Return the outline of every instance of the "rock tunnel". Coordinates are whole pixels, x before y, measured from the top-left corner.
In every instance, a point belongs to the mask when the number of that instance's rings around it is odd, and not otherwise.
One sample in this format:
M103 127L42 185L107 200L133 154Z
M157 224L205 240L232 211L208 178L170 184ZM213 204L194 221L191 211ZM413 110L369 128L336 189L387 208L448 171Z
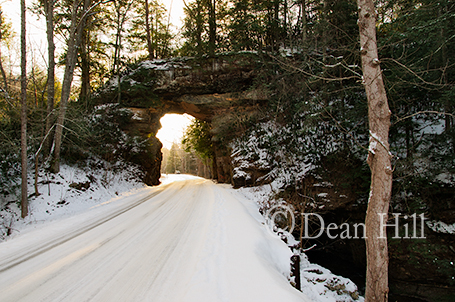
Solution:
M221 54L214 57L192 58L175 58L164 60L143 61L126 70L119 76L111 78L106 84L96 95L94 99L96 104L119 103L133 112L131 119L123 131L137 134L149 140L149 150L138 163L145 173L143 181L150 186L159 184L161 162L162 158L161 150L162 144L155 136L161 126L159 120L166 114L171 113L182 114L186 113L196 118L211 123L213 131L216 131L216 125L222 124L225 117L233 113L255 111L268 100L268 92L259 80L259 67L261 61L258 55L253 53ZM217 146L214 151L216 167L214 178L219 182L227 183L231 182L231 171L229 151L227 146Z

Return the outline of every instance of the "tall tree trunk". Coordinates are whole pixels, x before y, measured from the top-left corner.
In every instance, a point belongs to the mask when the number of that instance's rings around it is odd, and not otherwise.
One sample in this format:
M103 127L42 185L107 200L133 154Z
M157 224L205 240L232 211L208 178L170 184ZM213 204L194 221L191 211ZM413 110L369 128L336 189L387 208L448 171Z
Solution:
M283 32L284 36L282 37L284 44L285 48L287 46L288 40L287 42L288 34L288 5L287 0L284 0L283 3Z
M50 169L51 172L58 173L60 169L60 157L63 129L68 102L70 95L75 66L76 65L78 50L81 42L82 30L85 24L85 14L90 6L91 0L84 0L84 6L81 19L78 18L78 8L79 0L74 0L72 8L72 12L70 30L68 42L68 48L66 58L65 70L62 88L60 107L55 133L54 146L54 153Z
M324 77L328 76L327 75L327 66L326 68L327 61L327 57L328 41L330 33L329 32L329 5L328 0L324 0L323 3L323 9L322 7L323 13L322 12L323 18L322 39L321 44L322 42L322 50L323 58L322 58L324 65Z
M213 151L212 166L212 179L216 180L220 180L218 178L218 171L217 156L216 147L214 146L212 147Z
M196 0L196 27L196 49L197 55L202 56L203 54L202 36L203 26L202 14L201 14L203 7L202 3L201 5L201 0Z
M120 88L121 80L120 74L121 66L121 54L122 42L123 28L126 21L126 18L131 7L134 1L129 1L124 11L122 13L122 8L123 4L120 2L118 2L118 7L116 7L117 11L117 25L116 23L117 29L116 35L115 50L114 59L113 74L118 76L117 102L120 103L121 101L121 86Z
M149 60L153 60L154 59L154 55L152 43L151 34L150 19L149 0L144 0L145 6L145 17L146 35L147 45L149 56Z
M440 33L441 55L442 62L441 67L442 70L441 81L446 87L449 83L447 74L448 64L448 51L447 44L448 38L446 38L446 28L448 28L445 21L442 23L446 26L441 26ZM453 125L453 118L450 114L452 113L451 98L446 98L444 105L444 109L447 114L445 116L445 131L448 132ZM442 18L443 15L447 14L447 6L439 7L438 14L438 18Z
M90 54L89 50L90 32L87 27L82 30L82 34L80 51L80 55L81 81L81 85L79 99L81 101L89 101L91 92L90 81Z
M216 48L216 0L208 0L209 8L209 17L208 21L209 25L209 54L210 56L214 56Z
M273 41L272 42L272 49L277 50L281 47L278 45L280 38L280 33L279 14L280 4L280 0L275 0L274 3L274 9L273 7L274 15L273 13L272 32L273 30L272 37Z
M366 229L367 270L365 298L367 302L388 301L388 256L387 237L385 228L392 186L392 179L391 158L388 141L391 113L389 108L378 57L376 34L376 14L373 0L358 0L359 13L358 20L360 39L363 80L368 102L368 112L370 136L369 152L367 161L371 170L371 180L370 195L365 223Z
M306 43L307 37L307 21L306 6L306 2L305 0L301 0L300 5L300 19L302 34L302 39L303 43Z
M8 89L9 91L7 77L2 63L1 56L1 47L0 49L0 70L3 80L3 86L4 84L3 91L5 95L5 98L9 99L9 96ZM2 12L0 9L0 25L3 23ZM2 33L0 29L0 43L2 40Z
M27 63L26 58L27 53L26 50L26 11L25 0L21 0L21 69L21 181L21 213L22 219L28 215L27 180L27 105L26 92L27 86L26 63Z
M47 102L47 115L45 125L45 135L47 135L50 130L52 126L53 121L53 117L55 90L55 54L54 31L54 0L46 0L44 4L45 5L46 19L46 27L48 47L48 69ZM46 157L50 151L50 140L51 136L47 136L45 140L43 149Z

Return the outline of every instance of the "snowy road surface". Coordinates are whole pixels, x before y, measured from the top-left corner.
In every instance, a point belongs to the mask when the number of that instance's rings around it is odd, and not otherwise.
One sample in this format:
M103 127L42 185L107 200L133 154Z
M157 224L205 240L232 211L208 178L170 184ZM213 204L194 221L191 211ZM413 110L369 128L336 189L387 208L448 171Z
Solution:
M0 244L0 301L129 301L196 301L221 301L248 302L261 301L308 301L307 297L290 286L285 276L289 269L290 251L264 224L252 201L247 200L234 190L203 179L189 179L170 183L100 206L85 213L46 224Z

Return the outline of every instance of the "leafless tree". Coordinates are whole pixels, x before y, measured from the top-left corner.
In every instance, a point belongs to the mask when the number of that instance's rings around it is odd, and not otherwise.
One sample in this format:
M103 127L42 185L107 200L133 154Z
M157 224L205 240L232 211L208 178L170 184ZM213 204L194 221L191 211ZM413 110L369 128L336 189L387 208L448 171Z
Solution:
M8 92L8 83L7 78L3 65L1 58L0 60L0 71L3 78L3 83L4 87L3 88L6 99L7 98L9 97ZM1 8L0 11L0 26L3 22L3 18ZM2 41L3 37L3 35L1 29L0 30L0 42ZM0 59L1 57L1 48L0 50Z
M386 236L380 237L384 233L392 187L392 179L391 158L388 141L391 111L389 109L387 97L384 85L378 56L376 34L376 14L373 0L358 0L359 15L358 20L360 39L363 81L368 101L368 111L370 138L369 143L369 151L367 160L371 171L371 179L370 194L365 223L366 227L367 270L365 298L367 302L376 301L388 301L388 249Z
M85 20L91 8L91 0L84 0L82 11L81 13L79 5L80 0L74 0L71 12L71 22L68 39L65 69L62 87L59 115L57 119L54 142L54 150L52 162L50 169L51 172L58 173L60 169L60 156L64 123L68 101L70 97L71 89L75 67L77 62L78 49L81 43L82 36L82 32L85 22Z
M24 219L28 214L27 181L27 103L26 96L27 90L26 57L27 54L26 49L26 11L25 0L21 0L21 97L20 95L21 101L21 215Z
M55 54L54 31L54 0L45 0L44 3L46 19L47 34L48 50L48 77L47 100L47 114L45 126L45 133L47 134L50 130L52 126L53 120L54 99L55 91ZM49 152L50 139L49 141L48 137L45 141L44 148L45 152Z

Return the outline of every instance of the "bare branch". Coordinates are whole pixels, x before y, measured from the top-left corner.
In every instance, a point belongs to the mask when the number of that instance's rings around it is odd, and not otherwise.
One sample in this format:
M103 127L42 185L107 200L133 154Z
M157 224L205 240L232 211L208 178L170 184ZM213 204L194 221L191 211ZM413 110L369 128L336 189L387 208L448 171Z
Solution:
M422 114L434 114L441 115L450 116L454 118L455 118L455 115L450 113L443 112L437 111L433 111L429 110L431 111L420 111L410 115L397 119L398 120L394 122L393 125L397 124L402 121L413 117Z
M287 63L279 59L275 56L273 56L269 54L269 56L275 60L280 64L290 69L304 74L308 76L313 77L317 79L326 81L330 82L335 81L339 81L353 79L359 79L359 74L355 72L356 76L342 77L336 77L332 78L324 77L313 74L293 65ZM343 65L341 64L341 66L345 66ZM351 71L353 70L347 69ZM338 65L333 65L335 66L339 65L337 64Z

